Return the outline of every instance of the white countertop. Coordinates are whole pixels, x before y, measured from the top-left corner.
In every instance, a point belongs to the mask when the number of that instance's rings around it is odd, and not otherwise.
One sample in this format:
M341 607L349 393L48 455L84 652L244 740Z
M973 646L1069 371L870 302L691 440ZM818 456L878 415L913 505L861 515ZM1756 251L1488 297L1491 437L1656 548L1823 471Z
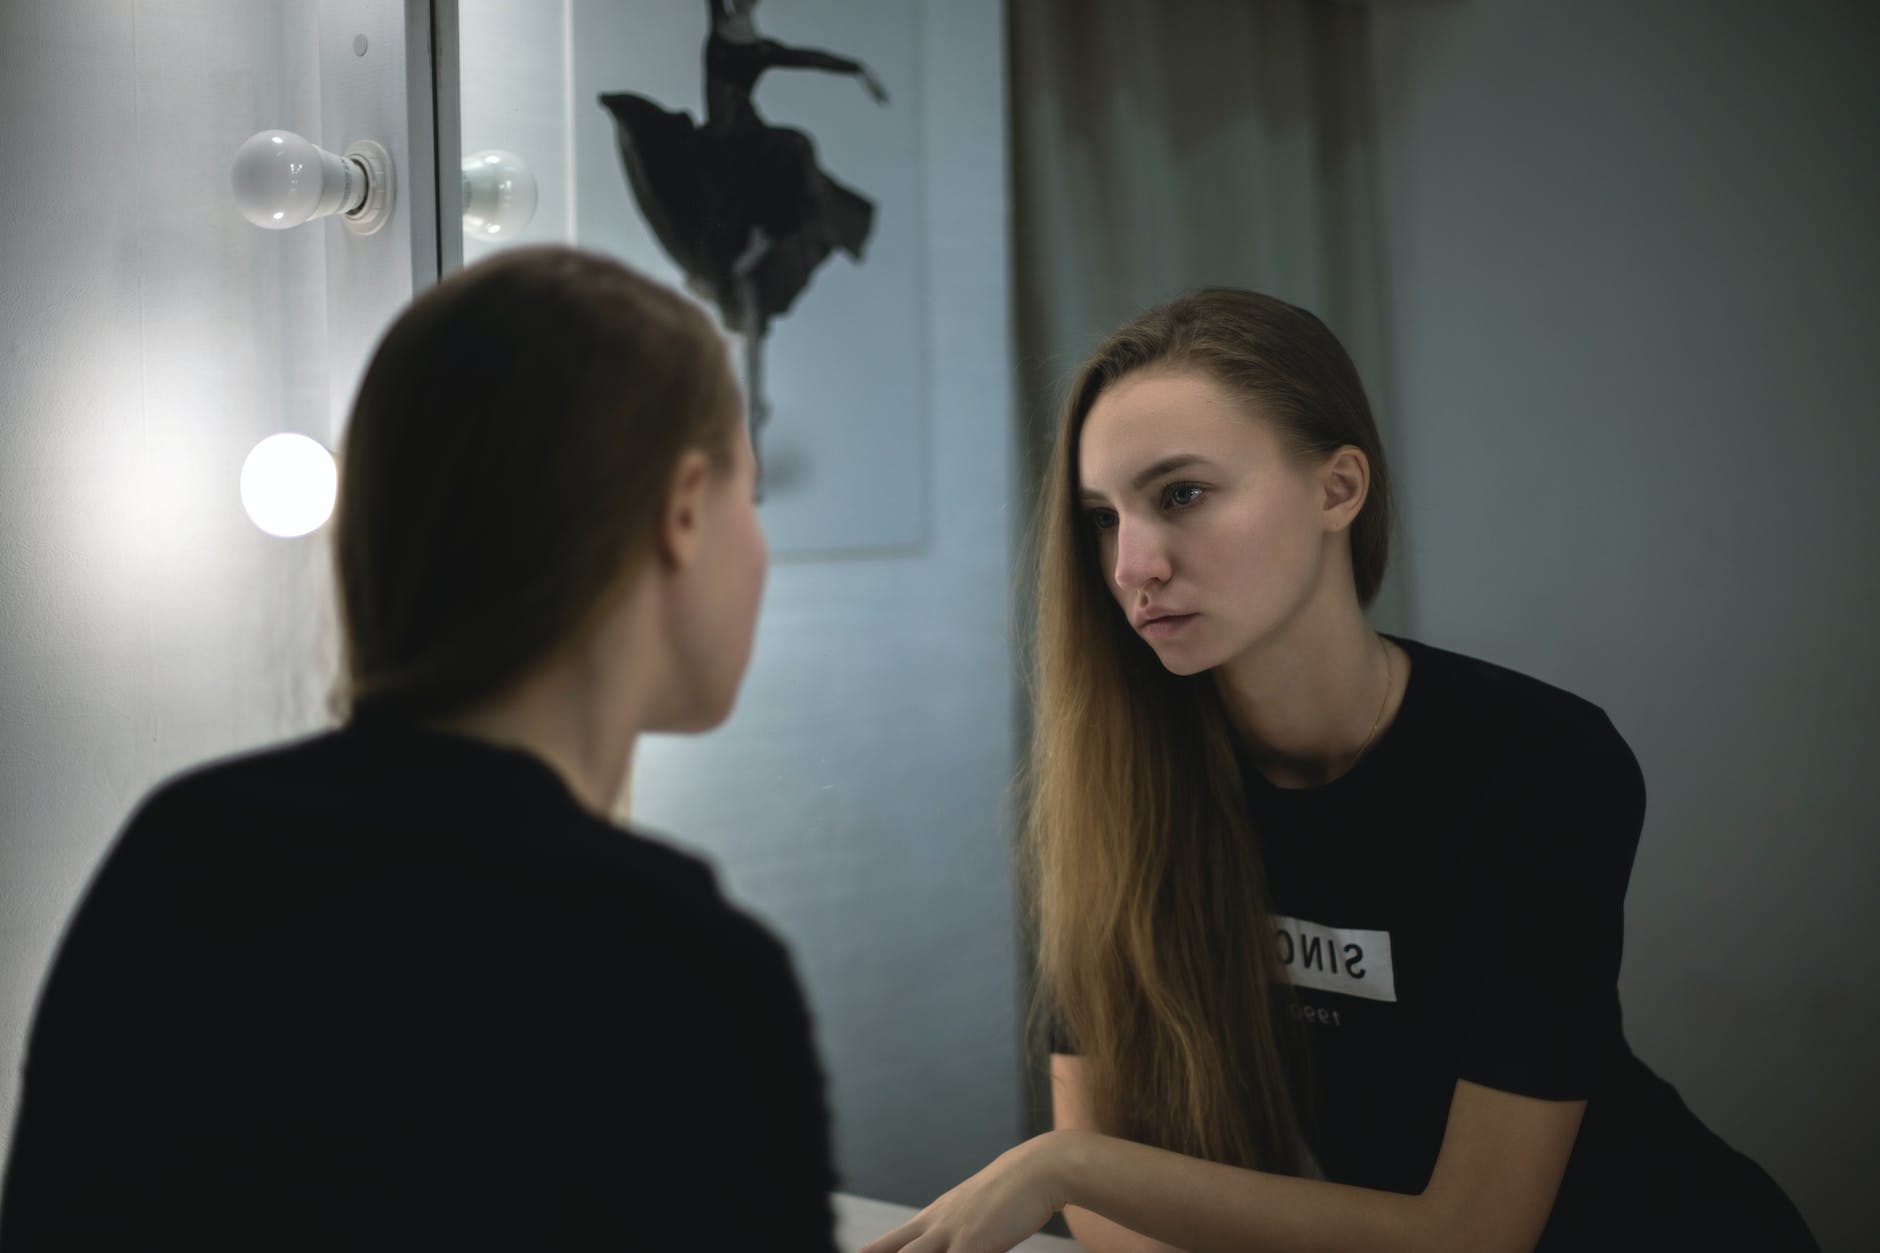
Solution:
M844 1253L856 1253L868 1243L914 1217L920 1211L913 1207L837 1193L832 1195L836 1219L837 1246ZM1024 1253L1074 1253L1082 1247L1073 1240L1062 1237L1040 1234L1031 1237L1014 1247Z

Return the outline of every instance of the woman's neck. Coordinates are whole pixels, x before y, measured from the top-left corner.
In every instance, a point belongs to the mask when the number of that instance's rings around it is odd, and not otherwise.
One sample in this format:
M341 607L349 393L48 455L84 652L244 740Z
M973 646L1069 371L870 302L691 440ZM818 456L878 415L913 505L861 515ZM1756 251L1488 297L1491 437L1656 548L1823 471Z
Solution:
M1306 788L1326 784L1348 772L1387 730L1401 703L1408 679L1408 656L1372 629L1353 600L1348 609L1302 618L1280 636L1216 668L1215 677L1229 721L1253 763L1269 781L1282 788Z
M596 701L571 689L570 676L549 670L532 674L500 696L449 718L432 722L441 729L530 754L551 768L583 807L598 816L611 819L620 809L638 733L627 717L608 717Z
M603 818L625 818L624 790L638 736L655 717L656 694L648 685L670 668L652 625L657 608L642 592L630 591L617 596L580 637L563 644L499 694L437 726L532 754L552 768L583 807Z

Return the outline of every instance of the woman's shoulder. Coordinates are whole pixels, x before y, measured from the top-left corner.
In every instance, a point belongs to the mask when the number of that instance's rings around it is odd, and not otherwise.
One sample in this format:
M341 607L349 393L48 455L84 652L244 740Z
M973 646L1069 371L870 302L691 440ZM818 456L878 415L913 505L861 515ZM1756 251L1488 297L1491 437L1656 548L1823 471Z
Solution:
M1620 738L1605 710L1591 700L1535 676L1492 661L1407 638L1391 636L1411 658L1413 683L1419 685L1419 697L1427 697L1448 717L1469 719L1500 736L1589 738L1596 741Z
M1604 709L1589 699L1509 666L1415 641L1398 639L1412 659L1412 684L1419 683L1420 716L1432 742L1448 743L1470 760L1466 768L1484 795L1504 796L1514 807L1586 805L1626 814L1643 814L1646 782L1635 754Z
M176 770L152 786L133 807L123 826L116 851L123 852L126 845L152 852L157 847L214 840L227 827L297 810L304 795L320 793L322 782L329 780L336 733L323 732L265 746L224 753Z
M649 926L659 921L693 934L704 928L745 930L743 917L725 901L711 865L697 856L586 811L547 764L527 753L412 727L355 725L209 761L178 773L151 790L128 821L111 857L145 862L186 860L201 873L231 875L299 900L346 885L430 879L438 892L499 893L517 907L617 915L631 909Z
M457 746L377 753L342 730L207 763L176 775L152 791L122 830L91 881L68 933L66 964L83 985L116 986L133 947L146 954L211 951L303 970L348 958L328 951L342 934L344 954L360 955L361 987L378 988L404 969L398 955L486 973L481 997L525 1001L595 981L620 987L633 1005L657 1004L692 1020L781 1022L801 1013L802 995L789 949L767 925L728 898L708 861L644 832L614 824L579 807L545 765Z

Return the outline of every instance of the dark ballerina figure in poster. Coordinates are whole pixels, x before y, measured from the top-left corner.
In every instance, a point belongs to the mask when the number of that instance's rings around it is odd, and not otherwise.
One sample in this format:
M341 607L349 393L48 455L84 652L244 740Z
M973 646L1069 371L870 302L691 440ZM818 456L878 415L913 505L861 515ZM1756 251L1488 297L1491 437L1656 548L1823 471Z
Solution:
M878 103L887 104L887 93L875 75L859 61L812 49L792 47L758 36L751 15L758 0L706 0L711 29L704 50L706 122L698 127L684 111L670 111L634 92L603 94L599 101L612 115L626 176L643 215L668 256L686 274L689 290L716 306L723 324L743 338L750 426L754 442L769 412L762 390L762 350L769 323L787 311L831 250L840 249L858 262L871 231L874 204L820 170L813 141L801 130L771 125L758 112L751 98L759 76L771 68L810 69L854 76Z

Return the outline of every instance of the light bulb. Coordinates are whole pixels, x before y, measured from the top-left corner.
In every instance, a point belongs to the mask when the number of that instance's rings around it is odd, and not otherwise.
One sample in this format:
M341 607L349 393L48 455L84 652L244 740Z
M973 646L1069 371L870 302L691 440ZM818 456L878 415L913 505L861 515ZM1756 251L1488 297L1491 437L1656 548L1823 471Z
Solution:
M536 209L538 197L536 180L521 159L511 152L491 149L471 154L462 160L463 190L463 229L466 238L494 240L512 237L530 222Z
M337 156L293 132L275 129L256 133L240 146L231 169L231 185L238 208L251 223L272 230L283 230L336 213L353 234L370 236L390 220L395 198L391 157L384 147L370 140L358 140Z
M237 206L250 223L269 229L287 229L357 204L364 194L363 178L341 157L322 149L296 133L270 129L250 137L237 152L230 176Z
M256 445L246 459L240 475L240 494L245 509L252 521L266 533L285 539L308 534L324 524L332 513L337 491L337 469L331 453L317 442L303 435L284 433L270 436Z

